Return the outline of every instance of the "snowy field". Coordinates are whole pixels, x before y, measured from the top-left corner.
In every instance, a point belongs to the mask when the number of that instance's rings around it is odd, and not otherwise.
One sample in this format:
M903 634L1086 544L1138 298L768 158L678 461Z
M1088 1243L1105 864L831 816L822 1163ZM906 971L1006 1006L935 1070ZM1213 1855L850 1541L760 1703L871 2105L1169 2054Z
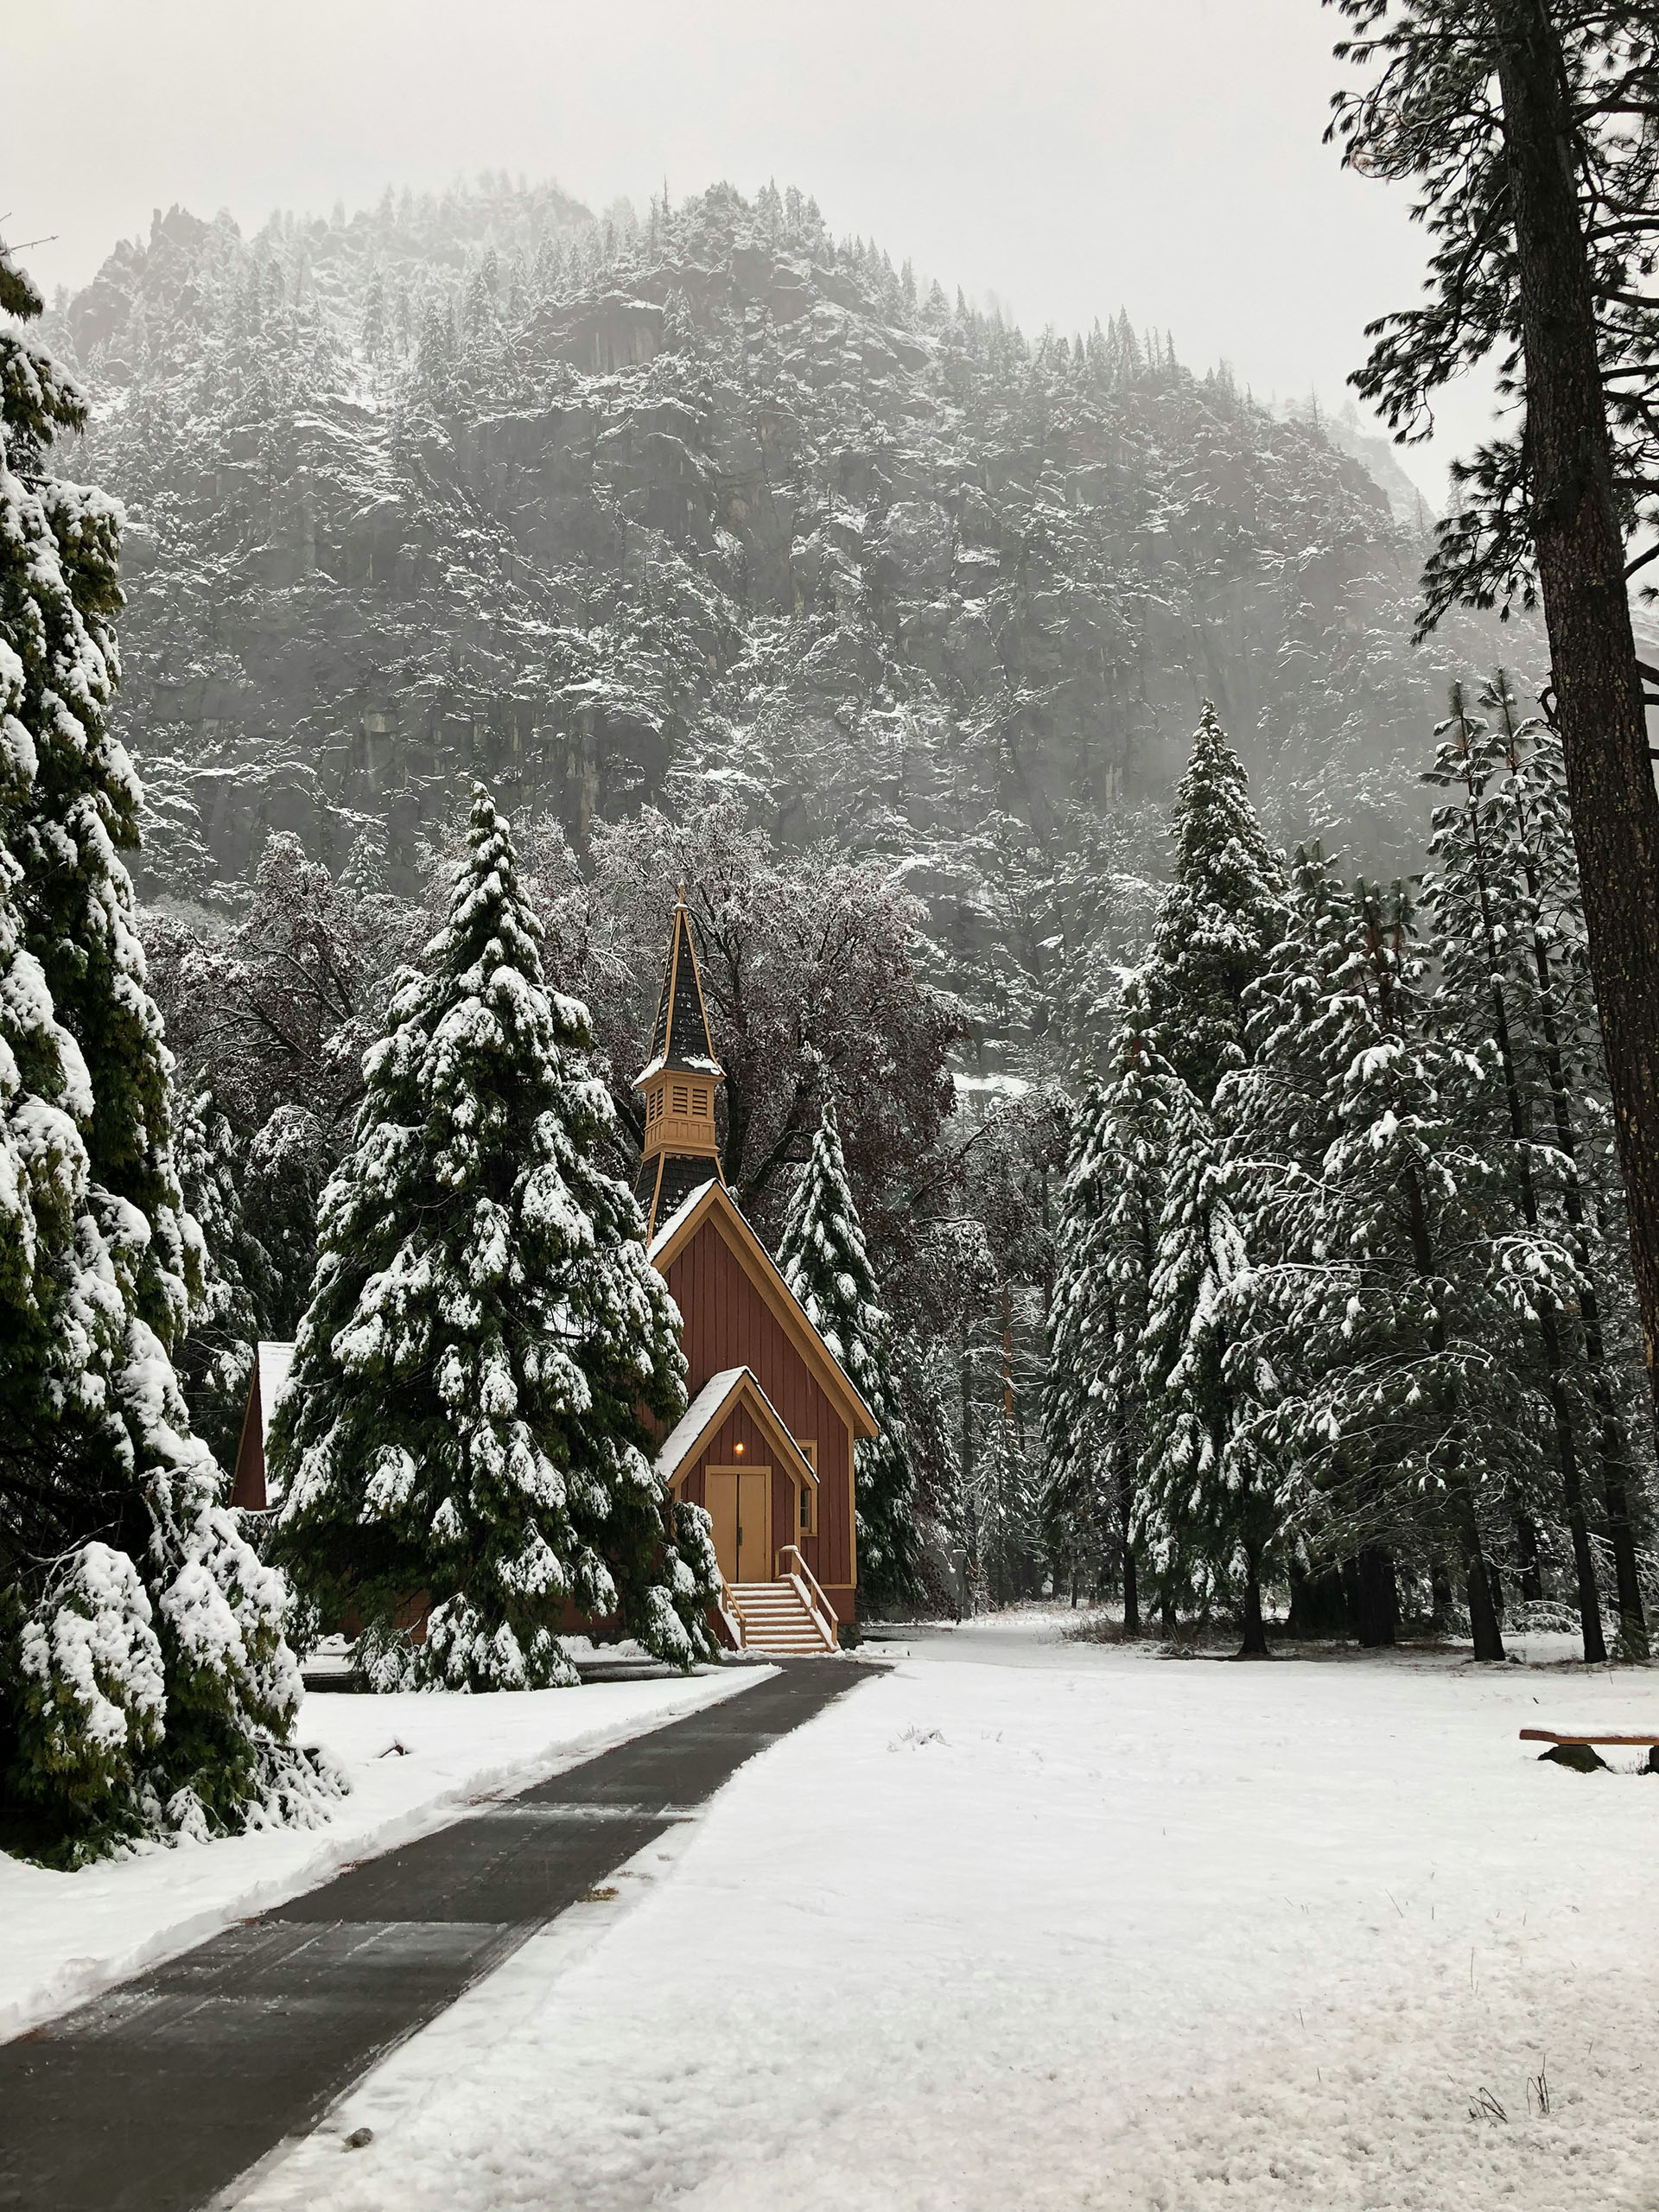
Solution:
M1354 1654L1244 1667L1058 1642L1054 1623L1027 1616L918 1640L911 1656L749 1764L702 1817L634 1860L610 1898L574 1909L372 2074L316 2137L271 2161L241 2200L246 2212L472 2212L559 2203L593 2212L694 2206L701 2212L1039 2212L1042 2207L1318 2212L1579 2212L1659 2203L1658 1779L1540 1766L1521 1725L1659 1726L1659 1675Z
M480 1793L529 1783L664 1721L739 1691L769 1670L741 1670L525 1694L465 1696L327 1694L306 1698L296 1729L296 1741L325 1745L345 1767L353 1785L326 1825L311 1830L273 1829L203 1845L148 1847L124 1859L70 1874L52 1872L0 1854L0 2040L147 1965L175 1954L225 1926L316 1885L346 1862L394 1847L457 1818Z

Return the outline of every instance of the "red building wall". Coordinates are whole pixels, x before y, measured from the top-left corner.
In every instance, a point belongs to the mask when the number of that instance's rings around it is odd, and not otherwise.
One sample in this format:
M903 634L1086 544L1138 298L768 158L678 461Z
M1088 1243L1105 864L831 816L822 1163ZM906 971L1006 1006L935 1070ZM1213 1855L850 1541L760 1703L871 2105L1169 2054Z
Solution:
M816 1443L819 1484L817 1534L804 1539L788 1529L793 1507L794 1487L774 1466L772 1489L773 1547L796 1540L840 1620L856 1618L850 1432L808 1365L713 1220L707 1220L667 1270L666 1282L684 1319L683 1345L689 1363L688 1390L693 1396L716 1371L747 1365L793 1438ZM775 1456L765 1436L740 1406L724 1424L682 1485L682 1494L693 1503L703 1503L702 1475L707 1465L768 1464ZM731 1448L741 1438L746 1448L739 1456Z

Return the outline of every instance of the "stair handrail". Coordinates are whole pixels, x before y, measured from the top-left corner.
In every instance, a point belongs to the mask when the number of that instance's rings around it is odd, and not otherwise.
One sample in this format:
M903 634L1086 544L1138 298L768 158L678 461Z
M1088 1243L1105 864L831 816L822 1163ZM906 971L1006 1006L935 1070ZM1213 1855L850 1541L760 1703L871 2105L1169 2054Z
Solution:
M789 1544L781 1548L779 1555L779 1560L792 1557L798 1564L799 1574L789 1570L787 1578L795 1581L810 1611L814 1617L825 1637L827 1648L836 1649L839 1642L836 1617L815 1575L797 1546Z
M732 1586L717 1566L721 1590L721 1610L734 1637L737 1649L747 1649L747 1633L746 1618Z

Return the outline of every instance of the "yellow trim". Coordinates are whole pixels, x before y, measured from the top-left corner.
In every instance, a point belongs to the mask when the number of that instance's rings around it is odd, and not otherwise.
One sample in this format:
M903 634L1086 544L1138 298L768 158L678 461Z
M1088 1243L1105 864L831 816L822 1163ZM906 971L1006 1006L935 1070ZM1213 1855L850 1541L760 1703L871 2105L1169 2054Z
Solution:
M875 1438L879 1429L867 1404L830 1352L722 1181L713 1181L659 1249L652 1253L652 1263L664 1279L673 1262L705 1222L711 1210L719 1210L719 1226L734 1225L743 1253L754 1263L748 1272L773 1313L811 1369L817 1370L822 1387L844 1413L852 1438Z

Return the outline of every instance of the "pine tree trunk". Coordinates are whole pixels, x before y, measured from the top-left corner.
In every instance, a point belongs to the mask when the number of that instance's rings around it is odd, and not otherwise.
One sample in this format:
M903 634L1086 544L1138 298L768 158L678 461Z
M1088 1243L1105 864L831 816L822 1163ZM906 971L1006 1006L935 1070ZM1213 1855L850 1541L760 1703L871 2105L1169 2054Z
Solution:
M1546 0L1493 0L1525 364L1526 440L1538 563L1595 988L1620 1158L1628 1195L1630 1241L1650 1389L1659 1407L1659 795L1655 794L1616 503L1587 253L1578 209L1561 50Z
M1116 1502L1120 1535L1124 1637L1139 1637L1141 1632L1138 1586L1138 1575L1132 1536L1134 1503L1132 1455L1128 1448L1128 1427L1120 1393L1116 1395L1113 1438Z
M1585 1662L1604 1663L1606 1656L1593 1559L1586 1517L1573 1431L1560 1372L1560 1355L1554 1315L1547 1312L1541 1316L1549 1375L1549 1394L1568 1524L1573 1551L1576 1587Z
M1268 1652L1262 1603L1259 1573L1254 1557L1248 1561L1243 1607L1243 1636L1238 1657L1268 1657Z
M1537 1528L1531 1516L1522 1510L1516 1515L1516 1525L1519 1586L1523 1601L1540 1602L1544 1595L1541 1568L1539 1541Z
M1505 1656L1500 1626L1492 1593L1471 1497L1465 1480L1459 1478L1454 1494L1458 1539L1461 1555L1476 1661L1502 1662Z
M1431 1592L1431 1626L1436 1636L1444 1636L1449 1628L1452 1595L1452 1591L1444 1560L1437 1559L1431 1563L1430 1573Z
M1395 1643L1398 1622L1398 1602L1394 1560L1389 1553L1380 1546L1368 1546L1361 1549L1357 1563L1358 1592L1357 1624L1359 1643L1366 1648L1390 1648Z

